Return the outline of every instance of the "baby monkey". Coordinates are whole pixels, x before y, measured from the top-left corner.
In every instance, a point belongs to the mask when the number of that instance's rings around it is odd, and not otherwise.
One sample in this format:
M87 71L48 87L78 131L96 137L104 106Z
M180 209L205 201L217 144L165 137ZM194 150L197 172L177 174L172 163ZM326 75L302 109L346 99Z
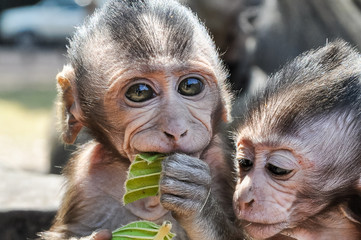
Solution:
M236 142L237 152L236 156L239 174L233 202L235 213L246 233L256 239L265 239L277 235L285 235L297 239L361 239L361 55L343 41L336 41L317 50L304 53L275 74L269 79L265 88L257 93L250 101L237 130Z
M81 129L88 129L94 140L82 145L67 165L64 173L66 178L65 193L52 227L40 237L47 239L85 239L102 240L111 238L111 231L134 221L147 220L160 224L164 221L172 221L172 231L177 235L173 240L200 239L213 239L213 231L204 233L190 227L208 218L216 207L224 207L220 212L227 211L232 218L232 190L230 174L232 163L223 156L221 134L222 125L230 118L229 104L230 96L226 82L227 74L219 57L214 44L205 27L191 11L177 2L169 0L110 0L81 26L70 40L68 48L68 63L57 76L63 140L69 144L73 143ZM167 154L167 158L163 162L162 181L160 185L161 195L145 198L123 205L124 185L129 167L138 153L153 152ZM217 198L212 198L212 207L204 207L199 216L190 218L188 213L201 208L209 191L198 191L198 184L205 184ZM227 222L227 216L222 222Z

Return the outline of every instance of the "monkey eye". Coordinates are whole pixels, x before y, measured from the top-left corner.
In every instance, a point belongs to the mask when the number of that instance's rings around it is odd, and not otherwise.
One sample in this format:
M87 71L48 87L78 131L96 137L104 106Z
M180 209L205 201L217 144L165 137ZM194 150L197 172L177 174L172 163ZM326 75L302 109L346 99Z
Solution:
M193 77L189 77L181 81L178 87L178 92L183 95L186 96L193 96L198 94L203 91L204 86L202 81L197 78Z
M267 162L266 167L270 173L276 176L284 176L289 174L294 170L289 170L281 168L269 163L268 164Z
M251 160L243 158L239 159L238 158L239 166L243 171L249 171L253 166L253 162Z
M130 87L129 88L125 94L125 95L130 101L137 102L143 102L155 97L156 95L154 91L149 85L142 83L139 83L135 84Z

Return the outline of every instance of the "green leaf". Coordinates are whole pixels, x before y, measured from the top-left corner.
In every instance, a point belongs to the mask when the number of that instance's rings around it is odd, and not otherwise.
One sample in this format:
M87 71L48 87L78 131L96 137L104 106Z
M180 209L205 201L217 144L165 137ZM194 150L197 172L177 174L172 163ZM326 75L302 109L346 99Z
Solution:
M153 240L169 240L171 239L176 235L170 232L172 225L169 221L164 221L161 227L153 222L147 221L137 221L128 224L122 227L117 229L112 232L112 240L144 240L148 239Z
M123 197L123 201L125 205L134 201L151 196L157 196L159 189L159 185L160 173L162 169L161 161L165 158L165 154L155 153L143 153L137 155L132 163L129 168L127 180L125 183L126 192Z
M165 155L161 153L141 153L137 155L136 158L137 160L137 157L140 159L144 160L148 162L154 162L156 160L163 160L165 157Z

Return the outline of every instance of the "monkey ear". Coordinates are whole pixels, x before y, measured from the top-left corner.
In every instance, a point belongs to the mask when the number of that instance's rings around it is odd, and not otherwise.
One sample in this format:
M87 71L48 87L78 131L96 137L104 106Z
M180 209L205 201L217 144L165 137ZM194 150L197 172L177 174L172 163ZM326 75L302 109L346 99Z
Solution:
M358 205L361 200L360 196L356 196L356 197L347 203L340 205L340 208L345 217L346 217L351 221L356 223L361 224L361 219L360 215L361 213L361 209Z
M360 178L356 186L356 195L349 199L348 202L345 203L339 206L344 215L351 221L356 223L361 224L361 204L360 206L361 198L361 178Z
M75 85L75 75L74 70L70 65L65 65L62 71L58 73L56 77L58 85L59 107L58 109L61 117L62 133L62 137L64 142L70 144L74 143L77 136L83 126L82 121L82 117L83 115L80 108Z

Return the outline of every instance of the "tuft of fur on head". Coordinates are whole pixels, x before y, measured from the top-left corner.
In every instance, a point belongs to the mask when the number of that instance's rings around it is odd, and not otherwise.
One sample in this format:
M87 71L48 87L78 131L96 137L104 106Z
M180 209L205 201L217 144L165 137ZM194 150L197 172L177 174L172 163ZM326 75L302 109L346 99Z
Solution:
M254 95L249 104L249 111L246 111L247 115L243 121L258 123L261 121L267 126L268 131L283 134L293 134L295 130L308 125L316 117L322 115L326 115L333 111L360 110L361 98L360 78L361 74L360 55L351 47L345 42L339 40L328 44L324 47L304 53L286 65L278 72L268 79L266 87Z

